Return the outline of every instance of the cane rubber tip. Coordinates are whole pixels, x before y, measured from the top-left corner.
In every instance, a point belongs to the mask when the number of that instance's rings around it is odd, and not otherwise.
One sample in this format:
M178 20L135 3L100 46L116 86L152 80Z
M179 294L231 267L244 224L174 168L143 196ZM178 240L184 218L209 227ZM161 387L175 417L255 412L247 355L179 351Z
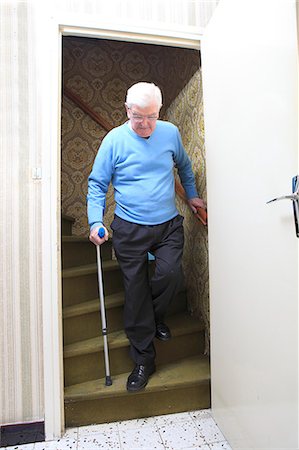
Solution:
M106 376L106 380L105 385L107 386L111 386L112 384L112 380L110 376Z

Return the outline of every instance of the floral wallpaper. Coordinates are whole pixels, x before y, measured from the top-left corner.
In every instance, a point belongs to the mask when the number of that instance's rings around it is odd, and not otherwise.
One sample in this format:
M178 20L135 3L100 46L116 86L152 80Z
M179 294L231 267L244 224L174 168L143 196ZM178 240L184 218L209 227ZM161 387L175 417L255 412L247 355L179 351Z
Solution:
M205 169L204 124L199 51L175 48L170 47L83 38L65 37L63 41L63 83L114 127L123 123L126 119L124 104L127 88L138 81L153 81L162 89L164 104L161 111L162 117L176 124L180 130L185 147L191 159L199 194L206 198ZM65 95L62 106L61 198L63 213L76 219L72 234L88 236L89 231L86 214L87 179L92 167L95 156L106 131L87 115ZM177 201L180 212L185 218L185 246L183 263L190 311L195 315L203 317L207 331L207 349L209 340L208 258L207 237L207 228L194 219L190 210L179 198ZM105 223L111 234L110 225L113 219L114 209L113 191L110 186L106 202Z

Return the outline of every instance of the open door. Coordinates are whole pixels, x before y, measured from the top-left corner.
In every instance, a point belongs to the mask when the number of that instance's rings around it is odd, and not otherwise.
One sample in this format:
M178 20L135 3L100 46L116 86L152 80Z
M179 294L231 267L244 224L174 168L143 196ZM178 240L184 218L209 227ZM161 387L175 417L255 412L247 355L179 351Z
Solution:
M262 0L258 2L221 0L202 40L203 88L205 113L209 225L211 331L212 411L222 431L234 449L298 449L298 240L294 218L298 196L266 204L270 200L297 191L293 178L298 174L297 50L295 1Z

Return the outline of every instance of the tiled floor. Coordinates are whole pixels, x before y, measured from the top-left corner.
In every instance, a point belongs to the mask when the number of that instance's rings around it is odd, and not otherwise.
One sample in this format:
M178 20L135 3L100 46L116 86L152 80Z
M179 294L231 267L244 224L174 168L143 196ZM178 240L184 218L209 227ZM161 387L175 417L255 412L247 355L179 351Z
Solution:
M99 449L110 450L222 450L231 450L231 448L220 431L211 415L211 410L202 410L183 413L153 417L146 419L140 419L114 423L67 429L65 434L60 440L56 441L22 445L18 446L8 447L5 450L95 450Z

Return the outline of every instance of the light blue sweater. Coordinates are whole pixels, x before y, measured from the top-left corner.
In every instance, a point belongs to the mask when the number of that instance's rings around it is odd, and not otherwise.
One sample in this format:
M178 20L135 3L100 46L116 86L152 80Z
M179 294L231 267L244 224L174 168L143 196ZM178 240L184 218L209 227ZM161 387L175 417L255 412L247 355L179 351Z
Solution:
M115 214L121 218L130 222L147 225L154 225L168 221L178 214L175 203L174 172L174 166L176 166L183 186L186 192L188 199L198 197L190 161L182 143L180 134L176 126L168 122L158 120L153 134L148 138L142 138L133 131L127 122L109 132L103 140L94 162L93 168L88 181L88 220L91 228L102 225L105 206L105 200L110 181L114 187L114 196L116 204Z

